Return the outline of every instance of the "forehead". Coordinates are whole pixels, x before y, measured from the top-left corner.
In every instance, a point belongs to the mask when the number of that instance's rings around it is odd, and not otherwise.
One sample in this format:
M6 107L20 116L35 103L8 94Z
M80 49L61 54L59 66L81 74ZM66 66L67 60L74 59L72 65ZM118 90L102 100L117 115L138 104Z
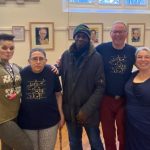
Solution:
M40 29L41 34L42 33L46 33L46 29Z
M32 57L45 57L43 53L39 51L36 51L32 53L31 56Z
M0 45L4 45L9 46L14 45L14 42L9 40L0 40Z
M80 32L76 34L76 36L81 37L87 38L85 37L89 38L88 37L84 32Z
M125 30L126 28L125 24L121 23L117 23L112 26L112 30Z
M148 50L142 49L144 50L139 50L141 51L137 52L136 56L143 55L150 55L150 51Z

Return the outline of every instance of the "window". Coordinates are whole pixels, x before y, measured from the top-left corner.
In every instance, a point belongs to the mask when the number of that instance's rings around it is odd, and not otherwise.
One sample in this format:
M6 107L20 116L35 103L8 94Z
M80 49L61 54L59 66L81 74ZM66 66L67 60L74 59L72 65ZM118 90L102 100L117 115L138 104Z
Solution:
M89 12L102 13L100 12L109 13L145 13L143 14L147 13L150 14L150 2L147 0L63 0L64 11L69 12Z
M105 5L106 4L115 4L120 5L118 4L123 3L127 5L145 5L148 3L146 1L148 0L123 0L123 2L120 1L122 0L68 0L69 3L77 3L82 4L87 3L88 4L97 2L97 3Z

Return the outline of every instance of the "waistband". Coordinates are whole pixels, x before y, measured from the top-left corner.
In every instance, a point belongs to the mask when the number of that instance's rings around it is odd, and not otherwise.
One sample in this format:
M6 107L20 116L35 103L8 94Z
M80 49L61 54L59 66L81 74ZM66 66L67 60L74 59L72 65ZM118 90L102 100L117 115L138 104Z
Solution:
M105 96L108 96L116 100L118 100L122 98L124 98L124 96L116 95L105 94Z

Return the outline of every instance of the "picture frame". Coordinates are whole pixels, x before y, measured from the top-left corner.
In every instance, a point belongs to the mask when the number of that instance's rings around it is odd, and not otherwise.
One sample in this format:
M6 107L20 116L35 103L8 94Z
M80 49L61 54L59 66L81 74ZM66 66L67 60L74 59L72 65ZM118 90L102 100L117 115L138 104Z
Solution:
M94 46L96 46L102 43L103 41L103 23L84 23L90 28L91 32L91 40ZM93 41L92 39L93 37Z
M73 33L76 26L69 26L68 29L68 40L73 40Z
M129 23L127 24L128 28L128 34L127 43L136 47L144 46L145 42L145 23Z
M91 32L94 31L95 33L96 38L94 42L93 40L93 43L95 46L102 43L103 41L103 23L84 23L90 28ZM68 40L73 40L73 33L76 26L69 26L68 29ZM91 33L91 37L92 39L92 35Z
M12 26L12 34L15 36L14 41L25 41L25 27L23 26Z
M54 50L54 23L52 22L31 22L29 23L30 37L30 45L31 49L34 48L43 48L47 50Z

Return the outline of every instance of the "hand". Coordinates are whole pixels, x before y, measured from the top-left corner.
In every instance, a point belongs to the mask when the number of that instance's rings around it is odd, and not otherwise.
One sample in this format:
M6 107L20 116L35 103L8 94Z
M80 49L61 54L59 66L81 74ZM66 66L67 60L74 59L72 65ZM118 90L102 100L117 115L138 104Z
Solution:
M55 65L51 65L51 68L52 72L56 74L57 76L59 73L59 71Z
M82 124L86 122L87 118L85 114L81 111L80 110L76 117L77 121Z
M59 123L59 127L60 129L64 126L65 122L64 115L62 113L60 119Z
M61 60L61 56L56 62L57 65L60 66Z

